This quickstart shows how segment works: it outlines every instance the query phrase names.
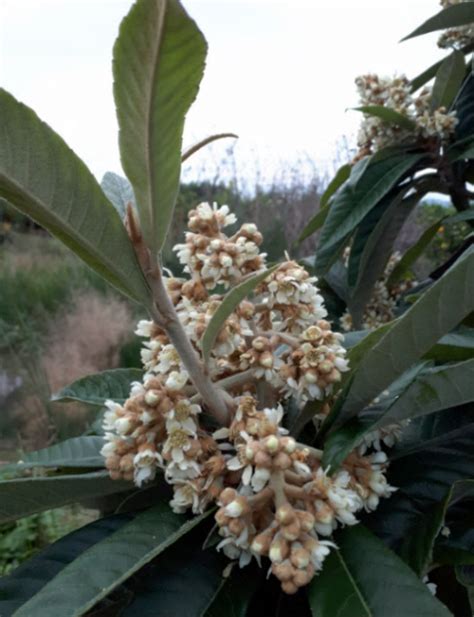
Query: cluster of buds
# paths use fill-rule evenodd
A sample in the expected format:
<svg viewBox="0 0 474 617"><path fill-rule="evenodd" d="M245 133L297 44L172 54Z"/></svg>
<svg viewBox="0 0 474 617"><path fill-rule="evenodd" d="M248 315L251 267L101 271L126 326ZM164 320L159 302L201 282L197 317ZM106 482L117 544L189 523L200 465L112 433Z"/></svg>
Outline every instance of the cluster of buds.
<svg viewBox="0 0 474 617"><path fill-rule="evenodd" d="M247 395L241 399L235 418L228 429L221 429L213 437L226 440L219 446L228 458L227 467L232 474L227 477L226 487L219 496L216 518L222 540L218 546L228 556L245 565L254 557L260 564L261 557L268 557L271 563L271 571L281 582L285 593L295 593L299 587L306 585L321 568L334 543L328 539L339 525L353 525L357 523L356 513L364 509L368 511L376 509L381 497L388 497L394 489L388 485L384 473L388 459L382 450L363 455L359 449L350 454L339 471L330 476L321 466L322 452L296 443L280 426L281 410L258 410L256 401Z"/></svg>
<svg viewBox="0 0 474 617"><path fill-rule="evenodd" d="M446 48L450 49L454 48L460 50L472 44L474 39L474 28L472 24L447 29L441 34L438 40L438 46L441 48ZM441 0L440 4L444 9L470 0Z"/></svg>
<svg viewBox="0 0 474 617"><path fill-rule="evenodd" d="M361 106L383 106L396 112L412 122L413 128L386 122L381 118L369 114L365 114L359 130L358 139L359 152L356 157L357 159L386 147L403 142L434 139L444 141L451 137L458 121L454 112L449 112L444 108L431 109L431 90L428 86L415 96L411 91L411 86L407 77L403 75L392 77L381 77L375 74L368 74L356 78L356 84Z"/></svg>
<svg viewBox="0 0 474 617"><path fill-rule="evenodd" d="M382 325L391 321L395 318L397 306L400 298L419 283L414 279L406 279L393 285L388 286L388 280L394 269L401 259L400 253L394 252L390 257L384 270L382 277L375 283L372 295L365 308L362 320L362 329L367 330L372 330ZM353 330L353 324L352 317L347 309L340 319L340 325L343 330L347 332ZM346 249L344 253L344 260L347 267L347 265L350 253L350 249Z"/></svg>
<svg viewBox="0 0 474 617"><path fill-rule="evenodd" d="M163 328L151 321L140 321L136 333L145 339L141 355L145 371L143 381L133 384L128 400L123 404L108 400L104 423L106 442L102 451L112 478L132 480L139 486L152 481L160 472L173 489L172 510L199 513L215 502L219 507L216 516L221 541L218 547L243 566L253 558L269 558L272 570L287 593L293 593L317 573L334 543L330 537L337 526L355 524L357 511L374 509L380 497L388 497L393 489L385 481L386 456L381 451L355 449L334 476L321 467L322 452L297 443L283 426L284 406L290 398L299 407L310 400L324 401L332 396L343 372L349 370L341 335L332 331L316 281L301 265L289 259L276 267L254 291L252 298L242 301L222 325L205 370L213 386L223 395L229 414L228 425L217 430L208 419L209 409L188 374L183 361ZM263 238L253 225L244 225L231 237L224 235L223 228L236 222L228 208L201 204L190 213L186 243L175 247L188 278L165 277L164 284L179 321L196 357L200 357L202 336L223 298L216 287L234 285L265 266L265 256L257 249Z"/></svg>

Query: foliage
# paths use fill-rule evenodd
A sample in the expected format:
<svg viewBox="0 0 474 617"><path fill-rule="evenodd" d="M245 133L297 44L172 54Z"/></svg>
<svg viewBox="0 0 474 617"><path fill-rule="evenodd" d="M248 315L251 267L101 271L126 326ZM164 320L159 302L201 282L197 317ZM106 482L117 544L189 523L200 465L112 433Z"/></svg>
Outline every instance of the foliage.
<svg viewBox="0 0 474 617"><path fill-rule="evenodd" d="M101 430L34 452L4 469L0 487L0 521L9 522L83 500L95 506L104 516L48 548L0 582L0 615L30 616L48 607L51 615L183 615L212 617L225 611L237 616L292 614L322 616L449 615L453 604L440 602L425 585L425 577L443 565L465 586L462 603L472 597L472 528L474 411L473 370L474 251L470 235L473 124L471 98L474 76L464 65L465 44L424 75L435 79L434 87L413 98L414 84L402 79L360 78L363 121L358 155L341 169L322 196L322 208L306 226L302 238L322 229L315 257L306 264L322 277L321 287L334 297L345 326L366 327L344 338L324 319L327 313L313 277L300 264L287 260L266 270L261 234L253 223L236 230L230 209L202 203L188 213L189 234L175 249L186 278L164 277L162 265L171 218L180 216L179 179L184 117L197 92L207 50L204 37L178 0L137 0L122 24L114 52L114 89L120 128L120 149L128 179L107 175L101 189L85 166L47 125L5 91L0 92L0 124L7 137L0 145L0 196L41 223L116 288L144 306L152 320L139 322L137 333L146 339L140 354L146 374L136 369L103 372L74 382L55 396L95 406ZM407 215L432 190L450 197L456 214L443 210L401 260L390 255ZM409 273L442 227L460 222L450 240L453 253L419 285ZM472 2L446 8L412 35L444 28L471 28ZM381 297L390 308L380 324L375 306ZM379 86L388 98L381 102L370 99ZM34 156L38 167L29 171L28 156ZM265 580L269 557L273 578ZM389 105L399 96L403 104Z"/></svg>

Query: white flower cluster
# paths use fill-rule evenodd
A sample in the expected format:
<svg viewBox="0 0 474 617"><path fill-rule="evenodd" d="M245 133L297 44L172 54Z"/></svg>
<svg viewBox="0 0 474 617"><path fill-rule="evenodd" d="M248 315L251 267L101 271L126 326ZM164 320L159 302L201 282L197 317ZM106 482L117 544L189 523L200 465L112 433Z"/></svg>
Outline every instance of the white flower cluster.
<svg viewBox="0 0 474 617"><path fill-rule="evenodd" d="M412 94L410 83L407 77L403 75L392 77L381 77L375 74L367 74L357 78L356 83L361 106L382 106L398 113L413 123L413 128L398 125L369 114L365 114L359 130L358 139L359 153L358 158L377 151L387 146L411 140L435 138L441 140L446 140L451 136L457 123L455 112L447 112L446 108L431 109L431 88L425 88L417 95Z"/></svg>
<svg viewBox="0 0 474 617"><path fill-rule="evenodd" d="M401 256L399 252L394 252L388 261L382 277L375 283L372 295L366 306L362 320L362 329L367 330L372 330L394 319L397 306L399 300L402 295L417 285L417 281L413 279L406 279L394 285L389 287L387 283L390 276L396 266L401 261ZM353 324L350 312L346 310L340 320L340 325L345 332L353 330ZM344 257L345 264L347 265L350 253L350 249L345 250Z"/></svg>
<svg viewBox="0 0 474 617"><path fill-rule="evenodd" d="M474 27L471 23L466 25L447 29L440 36L438 40L438 46L441 48L449 48L462 49L472 44L474 40ZM454 5L463 3L471 0L441 0L440 4L444 9Z"/></svg>
<svg viewBox="0 0 474 617"><path fill-rule="evenodd" d="M145 371L143 382L133 384L128 400L123 405L108 400L104 423L106 442L102 451L112 478L132 480L139 486L154 479L159 470L173 489L171 506L176 513L190 509L199 514L212 502L220 505L216 517L222 539L218 548L244 565L253 557L270 559L273 571L288 594L307 583L318 570L333 544L329 537L338 525L356 524L356 512L375 509L380 497L388 497L392 490L385 478L386 457L382 451L370 453L356 449L343 464L341 470L331 476L321 466L321 453L296 443L282 426L283 406L289 397L299 406L310 400L326 401L348 367L341 335L332 331L316 281L298 264L289 260L277 267L255 290L252 299L242 301L224 323L213 348L207 368L211 380L225 390L230 413L230 425L215 431L206 419L205 408L177 352L164 331L151 321L140 321L136 333L145 338L141 355ZM215 287L234 285L265 266L265 257L257 248L263 239L254 225L244 225L229 238L222 229L236 221L228 208L201 204L190 213L186 242L175 248L189 278L167 278L164 283L185 332L198 356L201 352L201 339L209 322L223 299Z"/></svg>

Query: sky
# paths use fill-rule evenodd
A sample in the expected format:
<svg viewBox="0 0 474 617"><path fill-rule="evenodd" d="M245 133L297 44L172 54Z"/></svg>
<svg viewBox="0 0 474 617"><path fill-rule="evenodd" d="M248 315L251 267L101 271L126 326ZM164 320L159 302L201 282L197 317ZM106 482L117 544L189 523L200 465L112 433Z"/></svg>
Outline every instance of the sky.
<svg viewBox="0 0 474 617"><path fill-rule="evenodd" d="M369 72L386 74L405 73L412 78L443 55L436 47L436 35L425 36L400 44L399 40L440 8L436 0L378 0L370 2L342 0L182 0L208 39L209 49L206 71L197 100L188 115L184 138L185 147L215 132L234 132L240 136L234 147L236 174L251 184L259 177L265 182L294 168L317 169L322 173L333 168L343 136L354 140L360 115L349 109L357 104L354 82L356 75ZM99 179L108 170L121 173L111 75L111 52L120 21L133 3L129 0L0 0L0 85L29 106L62 136ZM214 177L222 167L222 160L231 142L225 141L195 155L183 171L185 179L204 176Z"/></svg>

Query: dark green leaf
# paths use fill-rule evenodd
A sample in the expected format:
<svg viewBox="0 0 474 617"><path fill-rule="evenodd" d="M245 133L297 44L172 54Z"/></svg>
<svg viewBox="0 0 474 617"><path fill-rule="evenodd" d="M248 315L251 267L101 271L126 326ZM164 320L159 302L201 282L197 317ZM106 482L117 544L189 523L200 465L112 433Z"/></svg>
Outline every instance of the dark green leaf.
<svg viewBox="0 0 474 617"><path fill-rule="evenodd" d="M422 155L416 154L396 154L389 157L369 163L354 185L351 178L341 189L334 198L327 218L322 229L316 259L315 268L318 273L325 273L335 260L353 231L365 217L380 201L421 159Z"/></svg>
<svg viewBox="0 0 474 617"><path fill-rule="evenodd" d="M442 10L434 16L429 19L402 40L403 41L418 36L432 32L449 28L454 28L474 22L474 2L469 1L449 6Z"/></svg>
<svg viewBox="0 0 474 617"><path fill-rule="evenodd" d="M351 252L357 245L357 251L360 256L355 265L353 276L354 284L349 304L349 308L355 325L359 328L361 324L365 308L371 297L376 282L383 274L387 263L393 251L394 244L402 228L410 214L420 200L418 193L403 199L404 189L398 195L391 199L377 222L366 219L382 205L380 203L360 225L354 238Z"/></svg>
<svg viewBox="0 0 474 617"><path fill-rule="evenodd" d="M112 172L106 172L101 182L102 189L112 204L113 204L121 218L124 219L126 212L127 204L135 205L135 199L132 187L128 180Z"/></svg>
<svg viewBox="0 0 474 617"><path fill-rule="evenodd" d="M460 361L474 358L474 331L472 328L462 327L456 331L443 337L424 357L434 359L439 362Z"/></svg>
<svg viewBox="0 0 474 617"><path fill-rule="evenodd" d="M246 617L248 607L253 596L256 592L259 585L262 581L262 569L250 566L243 569L234 567L231 573L208 610L205 614L205 617L241 617Z"/></svg>
<svg viewBox="0 0 474 617"><path fill-rule="evenodd" d="M453 107L454 110L458 119L458 123L455 130L455 136L457 141L465 140L469 137L474 135L474 74L472 70L468 77L465 81L461 90ZM474 11L474 2L470 2L472 8Z"/></svg>
<svg viewBox="0 0 474 617"><path fill-rule="evenodd" d="M433 597L425 585L420 581L409 567L405 564L380 541L361 525L343 529L337 538L338 550L333 550L325 562L322 572L314 578L308 590L313 617L449 617L449 611Z"/></svg>
<svg viewBox="0 0 474 617"><path fill-rule="evenodd" d="M124 403L129 397L132 383L136 381L141 381L143 377L143 372L139 369L115 369L83 377L53 395L52 400L57 402L78 401L92 405L99 406L103 406L106 400L112 400L119 403Z"/></svg>
<svg viewBox="0 0 474 617"><path fill-rule="evenodd" d="M149 307L151 295L122 222L95 179L85 165L53 130L38 118L34 112L0 88L0 196L56 236L92 268L121 291L135 300Z"/></svg>
<svg viewBox="0 0 474 617"><path fill-rule="evenodd" d="M201 340L201 347L204 360L207 362L209 358L216 339L226 320L240 303L262 282L278 267L278 264L261 273L257 274L237 285L227 293L209 322Z"/></svg>
<svg viewBox="0 0 474 617"><path fill-rule="evenodd" d="M121 514L97 520L62 538L45 549L39 554L18 567L9 577L0 578L0 616L9 617L40 590L64 568L86 550L102 540L130 521L132 516Z"/></svg>
<svg viewBox="0 0 474 617"><path fill-rule="evenodd" d="M320 209L324 208L328 205L331 198L337 191L346 181L351 176L352 165L348 164L343 164L337 171L334 177L329 184L321 197L320 202Z"/></svg>
<svg viewBox="0 0 474 617"><path fill-rule="evenodd" d="M435 81L433 86L430 105L432 110L442 107L449 109L456 97L465 77L466 69L463 53L455 50L442 63L437 72Z"/></svg>
<svg viewBox="0 0 474 617"><path fill-rule="evenodd" d="M365 523L394 550L400 551L403 544L411 535L416 534L426 516L435 511L455 482L472 478L474 474L474 408L470 404L463 407L451 409L415 419L404 431L402 441L390 453L391 462L388 471L388 482L399 489L389 499L381 501L377 510L366 516Z"/></svg>
<svg viewBox="0 0 474 617"><path fill-rule="evenodd" d="M342 422L357 414L394 381L412 364L427 353L440 339L462 321L474 308L474 248L470 247L451 267L451 268L420 297L411 308L403 314L371 349L359 364L350 392L341 410L338 422ZM456 297L456 302L451 301Z"/></svg>
<svg viewBox="0 0 474 617"><path fill-rule="evenodd" d="M420 516L418 521L412 532L406 537L402 544L400 551L401 556L420 577L426 575L432 560L435 541L443 526L447 510L450 504L466 497L474 495L474 480L465 480L454 483L442 501L435 505L432 509L422 516Z"/></svg>
<svg viewBox="0 0 474 617"><path fill-rule="evenodd" d="M112 480L107 472L101 472L86 473L78 475L65 475L46 477L38 477L24 478L0 482L0 522L8 521L60 506L127 490L133 487L131 483L123 481Z"/></svg>
<svg viewBox="0 0 474 617"><path fill-rule="evenodd" d="M225 582L223 575L224 569L229 562L213 549L202 551L202 536L195 532L182 539L157 559L140 578L140 583L135 600L124 610L123 617L203 617L220 591Z"/></svg>
<svg viewBox="0 0 474 617"><path fill-rule="evenodd" d="M473 614L474 614L474 566L460 566L456 567L456 576L459 583L466 587L467 592L470 606Z"/></svg>
<svg viewBox="0 0 474 617"><path fill-rule="evenodd" d="M415 123L406 116L389 107L386 107L382 105L368 105L352 108L356 111L360 111L367 115L376 117L389 124L394 124L400 127L408 129L413 129L416 127Z"/></svg>
<svg viewBox="0 0 474 617"><path fill-rule="evenodd" d="M387 282L387 286L390 287L403 278L430 243L435 236L446 217L442 217L426 229L415 243L406 252L393 270Z"/></svg>
<svg viewBox="0 0 474 617"><path fill-rule="evenodd" d="M17 617L31 617L39 615L43 607L48 606L48 617L63 617L67 615L74 617L82 615L119 585L161 553L203 520L210 512L187 521L184 516L173 513L165 501L140 514L117 531L84 551L79 557L63 569L34 596L16 612Z"/></svg>
<svg viewBox="0 0 474 617"><path fill-rule="evenodd" d="M148 246L155 254L163 246L172 217L179 187L182 137L185 115L196 96L203 73L207 47L205 40L195 23L187 14L178 0L137 0L122 22L114 50L114 93L120 130L119 139L122 165L133 187L143 233Z"/></svg>
<svg viewBox="0 0 474 617"><path fill-rule="evenodd" d="M414 92L418 90L436 76L436 74L443 61L442 59L434 64L424 71L411 81L411 91Z"/></svg>

